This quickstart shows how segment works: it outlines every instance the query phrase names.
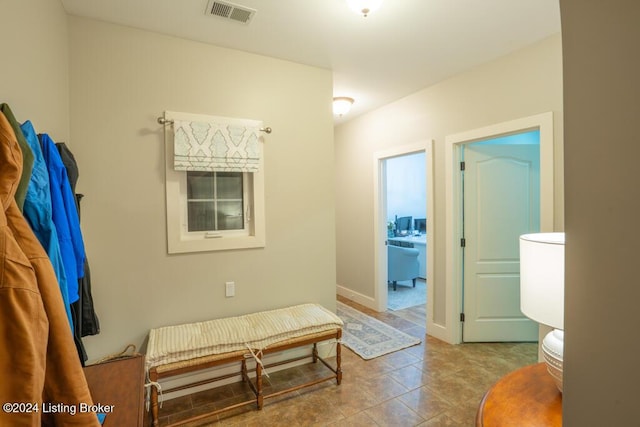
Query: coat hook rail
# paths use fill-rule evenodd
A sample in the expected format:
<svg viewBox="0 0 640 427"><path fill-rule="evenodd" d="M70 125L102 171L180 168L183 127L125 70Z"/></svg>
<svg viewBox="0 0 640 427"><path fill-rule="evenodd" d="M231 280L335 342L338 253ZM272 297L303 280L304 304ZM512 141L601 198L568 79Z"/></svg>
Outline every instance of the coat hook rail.
<svg viewBox="0 0 640 427"><path fill-rule="evenodd" d="M173 124L174 122L173 120L167 119L163 117L158 117L157 120L158 123L162 125ZM271 134L272 132L272 128L270 127L266 127L264 128L260 128L259 130L268 134Z"/></svg>

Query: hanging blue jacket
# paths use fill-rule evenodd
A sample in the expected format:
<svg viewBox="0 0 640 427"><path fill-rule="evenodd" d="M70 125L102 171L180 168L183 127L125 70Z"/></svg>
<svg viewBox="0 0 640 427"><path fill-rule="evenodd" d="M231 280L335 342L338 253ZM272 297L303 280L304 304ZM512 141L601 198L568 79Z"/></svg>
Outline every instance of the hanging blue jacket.
<svg viewBox="0 0 640 427"><path fill-rule="evenodd" d="M78 280L84 276L84 270L85 250L73 193L72 193L66 171L54 141L46 134L38 134L40 141L44 159L48 169L51 192L52 212L53 221L57 230L67 282L69 303L74 303L79 299L78 286Z"/></svg>
<svg viewBox="0 0 640 427"><path fill-rule="evenodd" d="M49 177L47 166L44 159L39 141L31 121L27 121L21 125L21 129L29 146L33 152L34 160L32 172L27 190L23 208L23 214L34 233L47 253L56 275L71 328L73 331L73 323L68 294L68 286L60 249L57 232L53 221Z"/></svg>

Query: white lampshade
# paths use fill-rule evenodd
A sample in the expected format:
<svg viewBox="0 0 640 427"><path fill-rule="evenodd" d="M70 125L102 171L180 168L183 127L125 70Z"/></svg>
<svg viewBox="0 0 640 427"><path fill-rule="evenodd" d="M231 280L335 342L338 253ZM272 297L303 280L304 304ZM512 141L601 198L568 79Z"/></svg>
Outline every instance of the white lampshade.
<svg viewBox="0 0 640 427"><path fill-rule="evenodd" d="M354 99L349 97L334 97L333 100L333 114L341 116L344 114L348 113L351 108L352 104L354 103Z"/></svg>
<svg viewBox="0 0 640 427"><path fill-rule="evenodd" d="M381 6L383 0L347 0L349 7L357 13L361 14L365 17L374 12Z"/></svg>
<svg viewBox="0 0 640 427"><path fill-rule="evenodd" d="M520 276L521 310L526 316L535 321L559 329L563 329L564 309L564 253L565 233L535 233L520 236Z"/></svg>

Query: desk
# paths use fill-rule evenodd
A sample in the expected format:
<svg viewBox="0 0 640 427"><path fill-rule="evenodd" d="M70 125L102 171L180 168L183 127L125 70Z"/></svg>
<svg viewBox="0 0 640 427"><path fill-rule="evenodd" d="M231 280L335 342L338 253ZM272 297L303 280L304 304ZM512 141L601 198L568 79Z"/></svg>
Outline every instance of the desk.
<svg viewBox="0 0 640 427"><path fill-rule="evenodd" d="M487 392L482 400L476 416L476 427L505 427L516 426L521 427L562 426L562 396L548 372L545 363L538 363L517 370L503 377Z"/></svg>
<svg viewBox="0 0 640 427"><path fill-rule="evenodd" d="M419 277L426 280L426 234L417 236L395 237L388 238L388 243L394 245L399 246L412 247L419 250L419 254L418 258L420 267L419 270Z"/></svg>

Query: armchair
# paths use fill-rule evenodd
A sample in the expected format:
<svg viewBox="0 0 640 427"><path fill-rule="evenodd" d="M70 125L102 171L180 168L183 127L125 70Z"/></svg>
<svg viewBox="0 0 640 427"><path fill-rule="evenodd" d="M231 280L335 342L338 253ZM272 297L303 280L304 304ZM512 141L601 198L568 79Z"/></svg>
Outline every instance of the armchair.
<svg viewBox="0 0 640 427"><path fill-rule="evenodd" d="M392 283L395 292L397 289L397 281L412 280L413 286L414 288L416 284L416 278L419 277L419 250L412 248L388 245L388 283Z"/></svg>

